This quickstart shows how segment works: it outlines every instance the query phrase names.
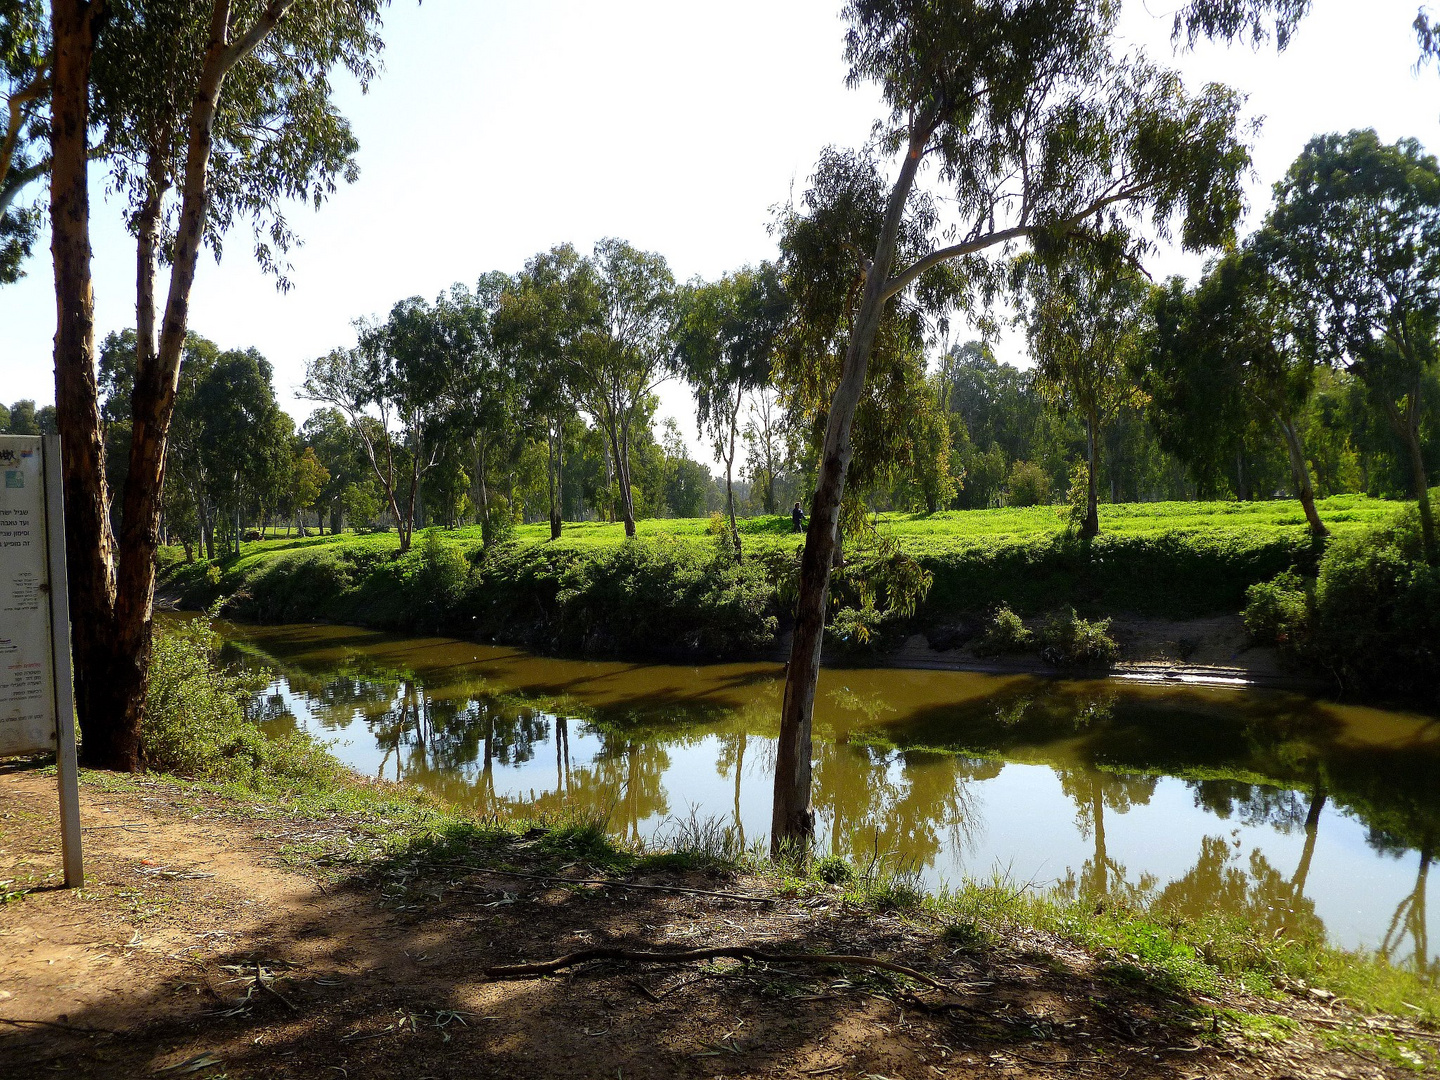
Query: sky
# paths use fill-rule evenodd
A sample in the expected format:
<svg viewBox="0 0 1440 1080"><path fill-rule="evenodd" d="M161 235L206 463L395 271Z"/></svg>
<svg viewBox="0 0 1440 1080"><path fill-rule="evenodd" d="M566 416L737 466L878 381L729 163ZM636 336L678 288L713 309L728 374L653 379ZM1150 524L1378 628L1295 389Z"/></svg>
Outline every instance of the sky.
<svg viewBox="0 0 1440 1080"><path fill-rule="evenodd" d="M383 72L366 94L342 81L337 96L359 139L360 178L316 210L300 205L287 213L305 243L291 254L293 288L281 294L253 261L248 227L231 232L221 264L203 256L191 301L191 328L226 348L255 346L273 363L280 402L300 423L313 406L295 397L306 361L354 340L353 319L384 314L394 302L415 294L431 299L457 281L471 286L487 270L516 271L532 254L567 240L583 251L603 236L617 236L665 256L677 278L710 277L775 255L771 208L800 193L824 145L861 146L881 112L875 87L845 88L840 0L745 0L670 2L555 0L397 0L386 18ZM1248 229L1264 214L1271 187L1313 134L1373 126L1387 142L1409 135L1440 152L1440 74L1415 69L1414 0L1317 0L1287 51L1208 45L1176 56L1168 40L1176 0L1126 0L1120 29L1124 42L1181 71L1191 89L1215 80L1247 93L1246 116L1264 119L1254 144ZM53 402L54 306L46 235L22 282L0 289L0 401ZM134 247L99 170L92 170L94 268L98 335L133 325ZM714 461L696 435L692 401L682 385L662 386L660 418L675 417L700 460ZM1146 265L1153 277L1198 272L1202 258L1164 248ZM999 343L1001 357L1023 365L1024 350L1012 332Z"/></svg>

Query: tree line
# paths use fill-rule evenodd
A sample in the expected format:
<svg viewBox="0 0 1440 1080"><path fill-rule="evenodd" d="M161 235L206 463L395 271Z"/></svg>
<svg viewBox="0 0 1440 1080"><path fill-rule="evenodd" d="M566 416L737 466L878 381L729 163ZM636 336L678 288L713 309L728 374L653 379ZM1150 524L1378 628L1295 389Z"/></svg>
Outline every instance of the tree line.
<svg viewBox="0 0 1440 1080"><path fill-rule="evenodd" d="M457 285L431 303L416 297L398 303L387 318L360 322L357 344L310 363L304 392L323 403L300 426L279 408L270 364L253 349L225 351L194 333L187 339L172 429L163 505L165 536L209 557L271 527L344 529L479 523L488 542L521 521L550 520L557 536L566 520L625 520L614 446L602 412L585 408L581 381L613 341L599 334L568 356L543 335L581 337L553 322L584 309L588 261L564 246L536 256L517 275L488 274L473 291ZM1314 514L1313 498L1355 491L1394 497L1410 488L1407 448L1361 377L1292 342L1258 360L1235 343L1260 325L1241 321L1256 268L1252 252L1274 235L1258 234L1245 249L1216 263L1199 282L1131 283L1129 308L1109 294L1105 310L1126 336L1097 350L1099 392L1085 393L1086 370L1039 364L1023 369L999 361L985 341L968 341L942 351L904 387L908 413L932 444L862 492L866 508L926 511L1046 504L1090 495L1088 461L1095 458L1095 496L1113 502L1165 499L1296 497ZM807 442L791 388L775 385L772 361L790 305L776 265L768 263L709 282L665 283L666 320L652 377L684 378L695 397L697 429L707 436L725 473L718 480L691 456L674 421L656 432L654 393L640 395L629 418L612 417L630 474L630 512L639 517L696 517L712 511L774 514L813 483L815 447ZM136 333L128 330L105 339L98 357L112 486L122 486ZM1434 475L1440 442L1433 438L1440 374L1427 367L1419 400L1427 475ZM16 434L35 428L33 402L14 405ZM639 258L627 245L608 241L621 258ZM1257 309L1252 316L1278 326L1273 310ZM1084 340L1075 325L1063 324L1067 341ZM425 405L422 413L406 405L406 393ZM549 273L570 264L570 277Z"/></svg>

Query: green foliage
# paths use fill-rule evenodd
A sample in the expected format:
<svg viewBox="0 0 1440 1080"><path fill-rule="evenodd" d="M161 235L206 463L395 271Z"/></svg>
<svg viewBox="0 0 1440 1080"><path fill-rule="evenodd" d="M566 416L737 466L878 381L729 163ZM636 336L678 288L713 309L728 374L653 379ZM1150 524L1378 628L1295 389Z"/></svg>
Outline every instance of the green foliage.
<svg viewBox="0 0 1440 1080"><path fill-rule="evenodd" d="M164 559L160 583L189 607L204 608L221 599L232 614L263 621L327 620L398 629L448 629L545 650L684 657L752 654L772 647L779 616L793 603L799 544L786 516L741 519L747 557L737 564L724 521L712 536L709 518L642 520L630 553L620 523L568 523L562 540L548 543L548 524L514 525L513 540L483 548L480 525L443 531L449 596L456 596L459 554L474 567L463 592L442 611L428 600L423 550L397 557L395 532L245 542L240 557L213 562ZM894 544L893 549L855 541L832 589L831 614L839 633L865 648L879 648L915 626L1006 605L1019 614L1041 613L1067 603L1083 613L1124 611L1179 617L1240 611L1248 588L1291 568L1313 576L1319 557L1297 503L1151 503L1102 506L1102 535L1085 544L1065 535L1054 510L1044 507L878 516L875 527ZM1337 538L1355 534L1393 515L1395 504L1345 495L1318 503ZM915 574L923 572L931 582L922 600ZM919 602L911 614L902 600L908 595ZM844 649L832 629L830 646ZM871 641L858 641L862 623Z"/></svg>
<svg viewBox="0 0 1440 1080"><path fill-rule="evenodd" d="M855 876L854 868L843 857L836 855L831 855L814 860L810 871L819 879L829 884L839 885L849 883Z"/></svg>
<svg viewBox="0 0 1440 1080"><path fill-rule="evenodd" d="M978 656L992 656L1027 651L1034 643L1034 634L1027 629L1019 616L1006 605L1000 604L992 612L982 633L971 648Z"/></svg>
<svg viewBox="0 0 1440 1080"><path fill-rule="evenodd" d="M597 558L571 560L560 576L554 632L562 648L594 654L638 652L653 655L723 656L758 651L772 641L777 622L771 611L771 591L757 564L726 561L688 547L667 549L650 543L632 543Z"/></svg>
<svg viewBox="0 0 1440 1080"><path fill-rule="evenodd" d="M1246 604L1243 615L1246 630L1256 642L1267 645L1276 645L1289 650L1302 651L1309 642L1314 594L1314 582L1290 568L1268 581L1255 583L1246 590Z"/></svg>
<svg viewBox="0 0 1440 1080"><path fill-rule="evenodd" d="M217 660L218 639L204 619L193 619L174 628L157 629L151 657L145 717L141 733L142 754L149 768L211 781L231 781L264 787L310 784L335 774L340 767L321 746L304 734L271 739L245 717L245 708L264 683L225 668Z"/></svg>
<svg viewBox="0 0 1440 1080"><path fill-rule="evenodd" d="M1353 687L1373 692L1416 696L1432 704L1440 702L1440 568L1426 562L1418 515L1413 509L1402 512L1391 524L1360 535L1340 538L1332 542L1321 563L1315 589L1314 650L1320 661Z"/></svg>
<svg viewBox="0 0 1440 1080"><path fill-rule="evenodd" d="M1067 509L1066 518L1068 529L1075 530L1081 528L1088 514L1089 506L1089 472L1085 461L1076 461L1070 466L1065 502Z"/></svg>
<svg viewBox="0 0 1440 1080"><path fill-rule="evenodd" d="M1257 641L1280 646L1289 659L1335 676L1348 686L1366 693L1415 698L1433 704L1440 702L1440 571L1426 561L1418 513L1410 507L1382 524L1332 540L1318 564L1318 577L1310 578L1291 569L1248 588L1244 617L1247 630Z"/></svg>
<svg viewBox="0 0 1440 1080"><path fill-rule="evenodd" d="M1050 499L1050 479L1036 463L1025 461L1016 461L1011 467L1006 484L1007 495L1006 500L1007 505L1018 507L1027 507L1046 504Z"/></svg>
<svg viewBox="0 0 1440 1080"><path fill-rule="evenodd" d="M835 657L852 658L877 652L887 637L885 630L896 620L888 613L877 610L873 605L863 605L859 607L839 606L831 614L829 622L825 629L825 639L827 654Z"/></svg>
<svg viewBox="0 0 1440 1080"><path fill-rule="evenodd" d="M339 497L343 515L353 528L360 530L371 529L380 511L379 501L373 482L351 483L344 488Z"/></svg>
<svg viewBox="0 0 1440 1080"><path fill-rule="evenodd" d="M1118 644L1108 635L1111 619L1088 620L1078 617L1072 606L1050 616L1037 635L1041 658L1058 667L1089 669L1112 667L1118 657Z"/></svg>
<svg viewBox="0 0 1440 1080"><path fill-rule="evenodd" d="M467 591L470 565L459 547L444 540L437 528L427 529L420 551L421 568L416 577L416 597L428 617L438 627L446 617L459 603Z"/></svg>

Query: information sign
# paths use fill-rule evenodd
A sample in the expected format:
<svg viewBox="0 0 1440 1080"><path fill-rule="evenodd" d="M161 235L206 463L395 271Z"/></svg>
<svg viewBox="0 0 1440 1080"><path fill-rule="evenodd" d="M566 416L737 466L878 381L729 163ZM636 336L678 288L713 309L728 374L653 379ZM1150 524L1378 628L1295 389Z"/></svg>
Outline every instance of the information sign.
<svg viewBox="0 0 1440 1080"><path fill-rule="evenodd" d="M57 756L67 887L82 885L68 604L66 585L59 439L53 436L0 436L0 757L51 751Z"/></svg>

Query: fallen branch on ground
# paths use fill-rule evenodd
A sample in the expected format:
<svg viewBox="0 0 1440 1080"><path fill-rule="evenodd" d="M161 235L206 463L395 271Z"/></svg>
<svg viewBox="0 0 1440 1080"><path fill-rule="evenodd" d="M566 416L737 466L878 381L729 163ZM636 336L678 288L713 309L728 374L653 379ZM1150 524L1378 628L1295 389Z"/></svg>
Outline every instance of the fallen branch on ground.
<svg viewBox="0 0 1440 1080"><path fill-rule="evenodd" d="M611 879L581 879L542 874L504 870L460 864L441 864L447 868L508 877L538 880L570 885L589 885L639 890L667 891L716 898L762 903L774 903L774 898L766 896L757 896L732 892L705 890L673 885L647 884L628 882Z"/></svg>
<svg viewBox="0 0 1440 1080"><path fill-rule="evenodd" d="M50 1028L82 1034L93 1035L97 1034L112 1035L120 1034L112 1029L99 1027L81 1026L44 1020L0 1017L0 1023L21 1027L26 1026L37 1026Z"/></svg>
<svg viewBox="0 0 1440 1080"><path fill-rule="evenodd" d="M949 987L933 977L913 968L874 957L846 954L773 953L749 946L732 946L695 949L667 952L606 947L584 949L549 961L487 968L484 973L488 978L517 978L552 974L563 969L594 960L618 960L642 963L679 964L712 959L727 958L777 964L825 964L876 968L901 974L943 991L949 991Z"/></svg>

